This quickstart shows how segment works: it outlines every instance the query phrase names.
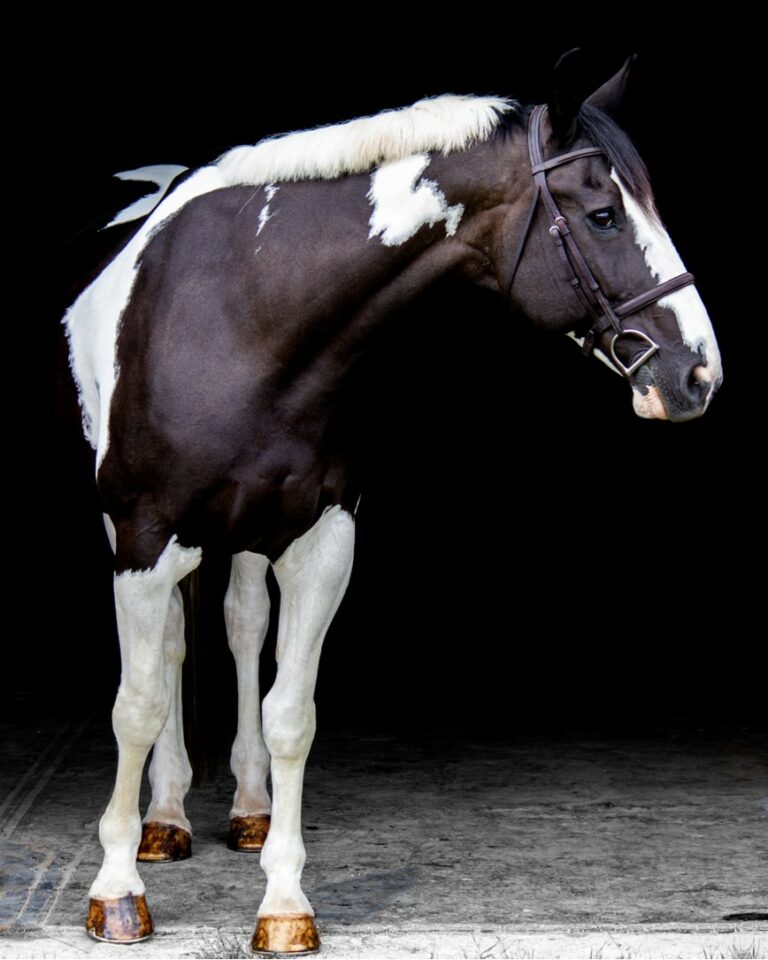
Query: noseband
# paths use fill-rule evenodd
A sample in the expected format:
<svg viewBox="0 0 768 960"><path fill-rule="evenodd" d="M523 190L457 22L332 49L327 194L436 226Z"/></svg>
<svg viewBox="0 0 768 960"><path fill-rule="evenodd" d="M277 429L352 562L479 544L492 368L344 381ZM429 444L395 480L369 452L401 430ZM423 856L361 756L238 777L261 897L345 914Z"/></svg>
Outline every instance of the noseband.
<svg viewBox="0 0 768 960"><path fill-rule="evenodd" d="M534 198L515 258L508 289L510 294L540 200L543 202L551 221L548 233L553 240L566 271L566 279L584 307L586 316L594 321L584 339L583 352L587 355L591 354L600 336L611 327L614 331L609 348L610 358L619 372L627 378L652 357L659 349L659 345L641 330L622 327L622 320L664 297L695 282L692 273L685 272L619 304L611 304L608 300L578 247L575 239L547 184L547 173L552 169L585 157L604 154L599 147L590 147L571 151L548 160L544 159L541 135L542 120L547 110L546 106L538 105L533 109L528 130L528 148L535 188ZM616 355L616 344L622 339L635 338L647 347L642 354L627 367Z"/></svg>

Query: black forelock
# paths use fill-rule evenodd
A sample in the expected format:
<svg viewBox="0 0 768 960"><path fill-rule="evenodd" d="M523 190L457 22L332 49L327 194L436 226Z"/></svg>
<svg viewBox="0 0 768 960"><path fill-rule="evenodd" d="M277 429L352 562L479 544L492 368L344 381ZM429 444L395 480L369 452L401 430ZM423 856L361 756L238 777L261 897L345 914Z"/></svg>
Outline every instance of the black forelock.
<svg viewBox="0 0 768 960"><path fill-rule="evenodd" d="M632 197L647 212L653 214L655 210L653 194L647 169L637 150L625 132L603 111L585 103L579 111L574 139L584 137L603 151L609 163L615 170Z"/></svg>
<svg viewBox="0 0 768 960"><path fill-rule="evenodd" d="M655 206L651 184L646 166L627 134L603 111L588 104L583 104L580 109L570 142L563 147L568 150L576 140L585 138L603 151L610 165L614 168L631 195L647 213L655 214ZM493 134L498 137L512 136L527 127L533 106L527 105L503 115Z"/></svg>

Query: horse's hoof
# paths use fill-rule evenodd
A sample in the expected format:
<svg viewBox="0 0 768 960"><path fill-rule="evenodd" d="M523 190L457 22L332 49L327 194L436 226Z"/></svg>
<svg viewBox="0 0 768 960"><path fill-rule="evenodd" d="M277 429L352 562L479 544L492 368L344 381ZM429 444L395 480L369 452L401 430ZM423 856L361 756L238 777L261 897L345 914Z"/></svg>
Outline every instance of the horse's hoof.
<svg viewBox="0 0 768 960"><path fill-rule="evenodd" d="M167 862L183 860L191 857L191 834L186 830L176 825L154 821L144 823L142 827L142 838L137 855L137 860L145 862Z"/></svg>
<svg viewBox="0 0 768 960"><path fill-rule="evenodd" d="M113 943L133 943L145 940L153 934L154 927L144 895L128 895L118 899L90 899L88 918L86 922L86 932L96 940Z"/></svg>
<svg viewBox="0 0 768 960"><path fill-rule="evenodd" d="M260 916L251 943L252 950L257 953L289 953L293 954L312 953L319 950L320 941L313 918L305 914Z"/></svg>
<svg viewBox="0 0 768 960"><path fill-rule="evenodd" d="M259 852L263 847L269 830L270 818L268 814L242 817L233 817L230 821L227 843L228 848L235 851L248 852Z"/></svg>

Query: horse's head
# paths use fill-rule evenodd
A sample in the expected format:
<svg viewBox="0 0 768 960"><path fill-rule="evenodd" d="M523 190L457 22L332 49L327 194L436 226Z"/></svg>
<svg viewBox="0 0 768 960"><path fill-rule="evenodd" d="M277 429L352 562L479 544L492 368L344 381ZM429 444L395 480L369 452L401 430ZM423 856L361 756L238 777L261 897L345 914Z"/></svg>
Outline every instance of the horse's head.
<svg viewBox="0 0 768 960"><path fill-rule="evenodd" d="M657 213L645 167L628 138L612 119L621 99L631 61L595 93L583 101L561 92L567 57L557 66L555 92L547 108L535 108L529 121L528 146L533 178L514 208L514 226L506 231L515 241L506 241L504 283L510 302L543 328L569 333L624 375L632 387L634 412L643 417L683 421L703 414L722 379L720 354L705 306Z"/></svg>

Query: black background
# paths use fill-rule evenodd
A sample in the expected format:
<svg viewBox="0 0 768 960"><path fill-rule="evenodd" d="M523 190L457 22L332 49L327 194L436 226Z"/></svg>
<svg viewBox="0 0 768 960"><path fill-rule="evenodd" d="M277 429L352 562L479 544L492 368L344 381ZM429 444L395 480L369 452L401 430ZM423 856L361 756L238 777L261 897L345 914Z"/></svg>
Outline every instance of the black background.
<svg viewBox="0 0 768 960"><path fill-rule="evenodd" d="M634 51L640 53L623 120L649 167L662 215L711 313L723 354L725 382L706 418L682 425L642 421L633 415L628 387L596 361L585 361L572 343L542 339L485 295L433 297L407 313L377 356L368 379L365 449L369 480L359 511L356 565L350 590L325 644L317 697L321 723L402 723L408 726L570 727L598 723L612 729L667 721L753 723L762 712L765 659L761 621L758 420L751 384L761 381L765 350L742 257L750 208L731 163L744 155L751 122L745 51L749 25L719 22L691 32L649 29L649 41L632 26L598 31L590 24L556 29L546 8L522 21L507 10L477 8L449 21L426 11L421 23L383 7L364 24L348 13L249 15L214 10L190 30L186 11L161 28L150 13L121 30L74 23L50 24L54 48L31 53L20 84L43 73L47 81L23 101L28 133L23 155L41 186L32 261L39 267L21 326L23 357L38 372L31 395L24 389L18 446L24 453L7 507L9 523L22 521L13 545L20 575L8 602L27 612L7 640L5 680L12 690L80 703L114 696L119 670L111 609L110 561L90 475L90 454L66 414L67 394L56 379L54 360L66 290L55 267L70 255L73 236L104 213L116 192L111 173L151 163L202 164L233 144L255 142L264 135L348 119L444 92L511 95L530 103L545 99L554 60L573 45L586 48L585 74L600 84ZM217 618L221 572L207 571L202 582L209 718L232 724L233 674Z"/></svg>

